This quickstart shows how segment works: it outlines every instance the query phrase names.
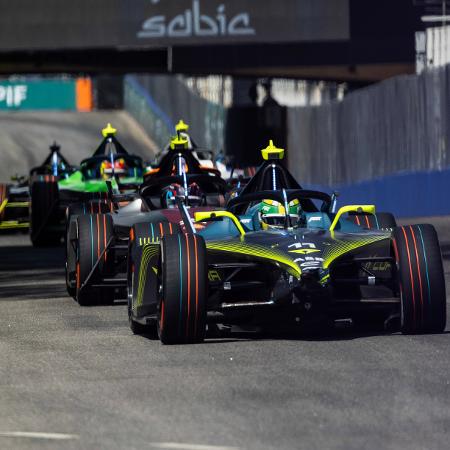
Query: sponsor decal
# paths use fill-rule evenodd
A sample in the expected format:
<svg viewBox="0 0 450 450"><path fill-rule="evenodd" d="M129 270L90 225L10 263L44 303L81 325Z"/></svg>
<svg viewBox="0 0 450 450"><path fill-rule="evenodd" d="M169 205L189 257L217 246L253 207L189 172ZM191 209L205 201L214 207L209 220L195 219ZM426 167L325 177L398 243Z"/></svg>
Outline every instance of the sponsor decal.
<svg viewBox="0 0 450 450"><path fill-rule="evenodd" d="M0 103L4 103L8 107L20 107L24 101L28 100L27 99L28 85L6 85L4 86L0 86Z"/></svg>
<svg viewBox="0 0 450 450"><path fill-rule="evenodd" d="M202 12L200 0L193 0L191 8L181 12L173 17L168 17L165 15L157 15L150 17L143 22L141 30L137 33L137 37L142 39L147 38L162 38L166 37L177 38L200 37L241 36L247 36L256 35L256 30L252 28L250 14L244 11L239 13L232 17L228 17L225 4L221 4L217 7L215 15L207 15ZM153 5L160 1L152 1Z"/></svg>
<svg viewBox="0 0 450 450"><path fill-rule="evenodd" d="M209 281L213 282L217 281L221 281L221 278L217 270L209 270L208 275L208 277Z"/></svg>

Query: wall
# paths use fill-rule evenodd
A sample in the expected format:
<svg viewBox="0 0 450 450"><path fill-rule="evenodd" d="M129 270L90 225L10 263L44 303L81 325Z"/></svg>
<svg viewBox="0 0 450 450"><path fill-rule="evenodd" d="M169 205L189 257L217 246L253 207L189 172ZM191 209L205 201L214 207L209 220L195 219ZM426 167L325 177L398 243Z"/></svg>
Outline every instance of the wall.
<svg viewBox="0 0 450 450"><path fill-rule="evenodd" d="M161 148L167 144L171 135L175 134L174 127L181 118L189 124L192 137L199 146L214 150L216 153L224 149L224 138L226 122L226 110L223 106L205 100L193 92L180 80L171 76L130 75L125 78L124 101L126 110L138 121Z"/></svg>
<svg viewBox="0 0 450 450"><path fill-rule="evenodd" d="M330 186L342 191L351 202L363 198L365 203L376 202L384 209L389 209L404 216L427 214L450 214L450 201L437 201L447 169L450 165L449 141L450 137L449 108L450 70L446 67L424 72L419 76L406 76L398 77L348 95L342 102L334 102L320 107L292 108L288 109L288 150L289 166L296 178L303 184ZM425 198L433 199L429 201L421 201Z"/></svg>

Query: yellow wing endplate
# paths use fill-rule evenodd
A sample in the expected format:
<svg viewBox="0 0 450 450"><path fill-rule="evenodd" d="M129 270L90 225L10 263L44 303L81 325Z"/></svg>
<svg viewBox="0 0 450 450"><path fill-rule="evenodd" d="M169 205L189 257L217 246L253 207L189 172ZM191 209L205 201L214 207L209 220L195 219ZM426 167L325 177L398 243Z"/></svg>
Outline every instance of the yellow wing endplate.
<svg viewBox="0 0 450 450"><path fill-rule="evenodd" d="M264 160L282 160L284 157L285 150L280 148L278 148L274 145L273 140L270 140L269 145L269 146L264 149L261 150L262 156Z"/></svg>
<svg viewBox="0 0 450 450"><path fill-rule="evenodd" d="M102 134L104 138L108 137L113 136L117 133L117 129L115 129L109 122L106 127L102 130Z"/></svg>
<svg viewBox="0 0 450 450"><path fill-rule="evenodd" d="M207 211L205 212L196 212L194 215L195 222L201 222L215 220L219 220L222 218L229 218L234 224L238 230L241 236L245 235L245 231L241 224L239 220L235 215L230 212L226 211Z"/></svg>
<svg viewBox="0 0 450 450"><path fill-rule="evenodd" d="M348 205L340 208L335 217L330 227L329 231L334 231L334 230L343 214L350 213L350 212L370 214L370 215L374 215L376 210L375 205Z"/></svg>

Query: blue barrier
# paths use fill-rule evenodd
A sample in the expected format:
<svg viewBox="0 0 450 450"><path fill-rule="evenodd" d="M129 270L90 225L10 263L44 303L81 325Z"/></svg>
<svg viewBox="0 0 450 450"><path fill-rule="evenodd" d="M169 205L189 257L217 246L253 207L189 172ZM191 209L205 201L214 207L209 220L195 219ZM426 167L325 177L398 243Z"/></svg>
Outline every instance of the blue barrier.
<svg viewBox="0 0 450 450"><path fill-rule="evenodd" d="M375 204L378 211L386 211L391 212L397 217L410 217L450 215L450 168L442 171L401 173L349 185L335 186L334 189L340 193L338 205L351 204ZM309 185L304 187L330 192L333 188L315 185Z"/></svg>

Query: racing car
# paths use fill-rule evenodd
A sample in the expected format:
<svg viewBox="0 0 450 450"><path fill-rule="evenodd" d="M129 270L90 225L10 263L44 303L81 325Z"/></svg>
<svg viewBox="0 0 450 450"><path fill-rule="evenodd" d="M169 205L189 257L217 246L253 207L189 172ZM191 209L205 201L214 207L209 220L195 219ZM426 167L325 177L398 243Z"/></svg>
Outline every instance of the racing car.
<svg viewBox="0 0 450 450"><path fill-rule="evenodd" d="M171 225L181 221L176 201L181 197L184 205L192 211L205 211L224 206L228 185L216 172L202 166L189 149L187 139L176 137L171 142L171 151L165 155L153 174L147 177L137 193L115 193L111 190L106 201L94 201L71 205L67 212L68 222L66 244L66 281L68 293L76 299L80 305L94 305L100 303L111 303L116 298L126 298L126 281L128 245L130 229L133 225L142 222L147 226L152 223L158 223L158 229L153 229L153 234L167 233L175 229Z"/></svg>
<svg viewBox="0 0 450 450"><path fill-rule="evenodd" d="M140 157L129 154L116 137L117 130L109 124L102 131L103 139L93 156L82 161L78 170L73 171L70 175L56 171L49 176L34 177L30 187L31 205L30 230L31 240L34 246L43 246L59 244L65 233L66 210L69 205L94 199L108 198L108 187L106 181L111 181L114 189L119 192L135 191L143 180L143 163Z"/></svg>
<svg viewBox="0 0 450 450"><path fill-rule="evenodd" d="M402 333L441 333L446 326L446 297L443 267L437 233L430 224L391 228L383 223L383 216L377 216L374 205L345 205L335 212L336 198L325 193L298 188L290 175L277 161L285 152L271 145L262 152L267 161L241 193L229 201L227 209L186 214L179 202L182 227L173 222L170 230L165 222L134 225L131 231L128 261L128 310L131 329L135 333L157 334L163 344L181 344L203 342L207 324L249 324L265 328L295 329L309 323L350 319L357 322L366 318L382 319L385 325L397 323ZM369 229L364 223L355 224L354 215L373 217L378 226Z"/></svg>
<svg viewBox="0 0 450 450"><path fill-rule="evenodd" d="M214 160L215 156L213 151L199 147L188 132L189 132L189 125L182 120L180 120L175 127L176 135L177 137L188 141L187 148L192 154L193 157L199 162L201 167L205 169L209 169L219 175L223 176L217 166ZM147 173L150 174L154 173L154 169L158 167L163 158L171 151L169 143L164 149L155 156L155 158L150 167L147 168Z"/></svg>
<svg viewBox="0 0 450 450"><path fill-rule="evenodd" d="M50 147L50 153L41 165L31 169L29 176L17 176L12 177L13 184L0 184L0 230L28 229L30 224L29 214L30 204L30 182L49 179L57 172L62 176L68 176L75 171L75 170L61 154L59 145L55 142Z"/></svg>

